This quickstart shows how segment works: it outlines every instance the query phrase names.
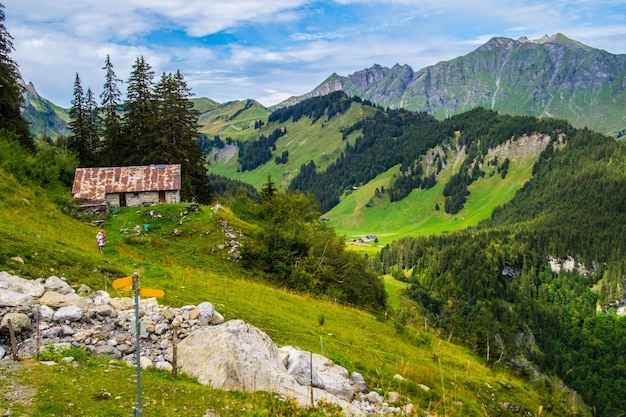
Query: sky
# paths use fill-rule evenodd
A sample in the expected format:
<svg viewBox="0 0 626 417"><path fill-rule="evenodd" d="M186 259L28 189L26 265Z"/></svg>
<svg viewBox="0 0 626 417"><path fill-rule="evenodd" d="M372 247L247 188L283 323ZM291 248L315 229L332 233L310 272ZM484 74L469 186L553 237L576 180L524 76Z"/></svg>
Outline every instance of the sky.
<svg viewBox="0 0 626 417"><path fill-rule="evenodd" d="M161 74L180 70L195 97L206 97L221 103L233 100L254 99L268 108L288 98L308 93L335 72L344 77L377 64L388 67L407 64L415 70L470 53L493 37L538 39L546 35L561 33L584 44L616 54L626 54L626 1L598 0L523 0L331 0L327 1L281 0L0 0L5 7L5 25L13 40L13 57L26 83L32 82L40 95L60 106L69 108L73 95L74 80L78 73L83 89L91 88L97 99L104 83L104 61L109 54L123 94L134 62L142 55L155 73L155 82Z"/></svg>

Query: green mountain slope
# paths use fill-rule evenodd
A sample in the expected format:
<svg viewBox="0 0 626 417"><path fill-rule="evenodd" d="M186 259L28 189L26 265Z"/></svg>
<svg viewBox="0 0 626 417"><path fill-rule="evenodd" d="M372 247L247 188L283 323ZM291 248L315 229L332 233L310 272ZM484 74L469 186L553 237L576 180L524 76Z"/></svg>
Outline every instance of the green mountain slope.
<svg viewBox="0 0 626 417"><path fill-rule="evenodd" d="M232 123L222 122L225 117L221 116L219 123L212 123L203 128L204 133L211 136L219 135L223 142L222 147L211 146L208 158L208 170L212 173L247 182L259 188L270 174L280 188L286 189L302 165L314 161L316 165L323 169L338 158L347 144L355 141L356 133L344 140L341 131L353 125L363 118L373 114L374 110L372 107L355 104L345 112L328 119L313 121L308 117L304 117L295 122L291 120L283 122L267 122L269 113L261 114L262 109L253 111L254 117L237 122L246 127L233 127ZM250 142L257 141L261 135L268 136L276 129L286 129L286 134L277 140L270 160L254 169L242 172L238 158L239 148L235 141ZM283 163L277 164L274 158L282 155L284 151L288 151L288 160ZM258 120L264 120L263 126L255 129L253 123ZM230 111L238 112L244 106L240 106Z"/></svg>
<svg viewBox="0 0 626 417"><path fill-rule="evenodd" d="M510 201L523 184L531 178L532 168L544 147L534 147L525 153L518 153L516 147L502 147L493 149L492 153L498 153L502 159L509 158L511 162L509 172L505 180L498 174L495 166L488 167L485 178L478 180L469 187L470 195L464 208L458 213L453 215L444 212L443 188L455 171L455 165L450 165L444 168L439 175L437 184L429 190L416 189L401 201L391 203L388 198L377 198L377 189L389 188L394 174L397 175L399 167L395 167L353 192L325 215L338 233L352 240L357 240L367 235L376 235L379 241L375 244L385 245L403 237L436 234L464 229L471 226L475 226L481 221L489 218L494 209ZM466 156L455 150L448 150L448 159L461 160ZM535 137L523 137L519 141L532 141Z"/></svg>
<svg viewBox="0 0 626 417"><path fill-rule="evenodd" d="M60 134L64 135L68 133L67 123L69 122L69 115L67 110L56 105L38 94L33 84L29 83L28 85L24 85L25 91L24 96L25 100L22 114L25 120L29 123L32 134L38 137L43 135L54 138Z"/></svg>
<svg viewBox="0 0 626 417"><path fill-rule="evenodd" d="M221 104L205 98L192 99L196 110L200 113L198 122L200 127L199 131L211 137L220 134L238 137L242 134L245 135L247 129L254 127L254 122L260 120L265 120L270 112L254 100L246 100L234 101Z"/></svg>
<svg viewBox="0 0 626 417"><path fill-rule="evenodd" d="M494 208L508 202L517 190L531 177L531 168L541 152L551 140L557 141L560 134L567 134L573 128L561 121L499 115L491 111L479 109L441 121L425 114L375 108L371 103L348 99L342 92L336 92L326 96L306 100L296 105L272 113L263 126L238 131L236 138L223 134L209 145L209 172L250 183L258 189L270 174L281 188L311 192L320 202L325 216L339 233L355 240L366 235L376 235L382 244L404 236L456 230L475 225L490 216ZM271 145L265 144L255 152L268 152L269 157L253 168L244 168L242 149L277 130L286 132ZM466 202L451 210L451 196L445 197L447 184L462 177L467 186ZM289 160L276 162L287 152ZM335 114L337 106L343 109Z"/></svg>
<svg viewBox="0 0 626 417"><path fill-rule="evenodd" d="M625 384L626 380L620 370L624 360L622 343L626 327L626 317L615 312L624 300L625 243L624 239L626 180L623 168L626 161L626 147L624 143L588 130L578 130L562 144L549 144L532 168L532 176L507 204L495 209L490 219L473 228L439 236L403 238L382 249L377 259L381 271L399 274L412 283L406 294L421 304L442 329L452 332L486 354L514 357L521 353L564 378L565 382L579 391L587 403L594 406L598 416L619 415L626 405L622 395L613 388Z"/></svg>

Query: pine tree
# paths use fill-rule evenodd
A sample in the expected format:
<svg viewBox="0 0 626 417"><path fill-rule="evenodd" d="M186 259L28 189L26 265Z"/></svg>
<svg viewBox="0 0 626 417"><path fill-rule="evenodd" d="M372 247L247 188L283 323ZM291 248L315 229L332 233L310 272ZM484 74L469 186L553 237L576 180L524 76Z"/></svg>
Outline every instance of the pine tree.
<svg viewBox="0 0 626 417"><path fill-rule="evenodd" d="M187 201L194 197L200 202L205 203L210 202L210 189L203 156L203 151L197 142L200 135L197 122L198 114L190 100L192 94L181 73L177 70L176 74L163 74L154 88L157 118L156 125L156 132L150 152L145 154L142 163L180 163L182 174L182 198Z"/></svg>
<svg viewBox="0 0 626 417"><path fill-rule="evenodd" d="M262 201L267 202L272 201L277 194L278 190L275 183L272 179L271 174L268 174L266 183L261 186L261 193Z"/></svg>
<svg viewBox="0 0 626 417"><path fill-rule="evenodd" d="M69 124L69 128L72 134L68 144L68 148L76 153L78 157L80 165L84 167L92 167L98 165L98 160L100 149L99 122L98 117L98 107L93 92L89 87L85 94L78 74L76 74L74 86L74 96L69 114L71 119Z"/></svg>
<svg viewBox="0 0 626 417"><path fill-rule="evenodd" d="M101 151L100 141L98 112L99 112L96 100L91 88L88 88L85 97L85 103L86 131L85 129L87 147L89 151L89 166L99 166L99 158Z"/></svg>
<svg viewBox="0 0 626 417"><path fill-rule="evenodd" d="M87 126L88 122L85 110L86 109L85 96L81 81L78 73L76 73L74 85L73 98L69 112L70 120L68 128L72 134L68 142L68 148L76 153L81 166L85 167L89 166L90 158L90 154L86 139Z"/></svg>
<svg viewBox="0 0 626 417"><path fill-rule="evenodd" d="M125 151L120 165L135 165L143 163L145 153L152 148L156 130L153 85L154 72L143 57L139 57L135 62L127 84L127 98L124 104L125 116L123 122L123 132L128 142L128 146Z"/></svg>
<svg viewBox="0 0 626 417"><path fill-rule="evenodd" d="M17 63L9 56L14 49L11 36L8 32L4 24L5 18L4 5L0 2L0 130L4 129L15 133L22 147L32 152L35 152L35 142L30 130L28 122L21 116L21 105L23 102L23 87L20 83L20 77L17 70Z"/></svg>
<svg viewBox="0 0 626 417"><path fill-rule="evenodd" d="M106 71L104 88L100 96L101 101L100 116L100 122L102 126L103 148L101 162L102 166L117 166L122 164L121 156L127 153L125 147L125 143L123 139L120 113L121 103L121 93L117 85L123 81L117 78L113 68L109 55L107 55L103 69Z"/></svg>

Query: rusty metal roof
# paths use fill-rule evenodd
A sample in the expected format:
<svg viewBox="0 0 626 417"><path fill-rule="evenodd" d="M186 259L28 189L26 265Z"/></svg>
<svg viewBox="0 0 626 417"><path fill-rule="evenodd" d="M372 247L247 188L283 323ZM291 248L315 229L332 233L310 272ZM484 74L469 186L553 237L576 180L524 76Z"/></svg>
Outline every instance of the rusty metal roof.
<svg viewBox="0 0 626 417"><path fill-rule="evenodd" d="M112 193L129 192L162 191L181 190L181 165L176 163L171 165L159 165L116 167L84 168L77 168L75 175L72 192L75 198L93 201L104 200L106 194Z"/></svg>

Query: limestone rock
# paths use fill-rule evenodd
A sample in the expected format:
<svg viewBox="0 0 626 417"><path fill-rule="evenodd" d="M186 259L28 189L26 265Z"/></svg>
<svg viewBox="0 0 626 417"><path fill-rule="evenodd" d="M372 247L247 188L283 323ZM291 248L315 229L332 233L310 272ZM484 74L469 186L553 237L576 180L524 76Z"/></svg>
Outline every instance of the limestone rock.
<svg viewBox="0 0 626 417"><path fill-rule="evenodd" d="M213 315L215 311L214 306L209 302L201 302L197 307L198 312L199 310L199 314L198 319L203 322L210 323Z"/></svg>
<svg viewBox="0 0 626 417"><path fill-rule="evenodd" d="M314 366L324 383L326 391L336 396L345 400L350 401L355 397L357 393L366 391L366 386L360 374L355 375L351 378L347 370L343 367L336 364L331 360L321 355L313 354L313 362ZM360 375L361 381L358 380Z"/></svg>
<svg viewBox="0 0 626 417"><path fill-rule="evenodd" d="M79 308L84 311L86 311L88 307L87 301L82 297L74 293L63 294L55 291L48 291L39 299L39 303L53 308L57 308L70 306L74 306Z"/></svg>
<svg viewBox="0 0 626 417"><path fill-rule="evenodd" d="M11 321L11 325L13 329L16 333L20 333L25 330L31 328L31 321L28 315L21 313L8 313L3 316L0 325L0 329L3 331L8 331L9 326L8 322Z"/></svg>
<svg viewBox="0 0 626 417"><path fill-rule="evenodd" d="M115 309L119 311L123 311L130 310L134 308L134 303L132 298L128 297L123 297L121 298L110 298L109 302Z"/></svg>
<svg viewBox="0 0 626 417"><path fill-rule="evenodd" d="M143 369L154 366L153 365L153 363L151 359L147 357L143 356L141 356L140 359L140 367Z"/></svg>
<svg viewBox="0 0 626 417"><path fill-rule="evenodd" d="M106 292L101 290L94 292L89 298L93 301L93 305L106 305L110 304L111 299L110 295Z"/></svg>
<svg viewBox="0 0 626 417"><path fill-rule="evenodd" d="M47 291L54 291L63 294L69 294L73 292L72 288L70 287L68 283L61 279L55 276L51 276L44 282L44 286Z"/></svg>
<svg viewBox="0 0 626 417"><path fill-rule="evenodd" d="M348 400L341 398L326 390L300 385L293 376L289 374L276 346L267 335L256 328L240 320L231 320L219 326L197 328L178 344L178 362L182 371L197 379L201 383L221 389L245 391L263 391L274 392L289 400L294 400L303 405L310 403L312 394L316 405L323 401L329 403L337 404L342 407L347 415L355 416L364 414L360 405L351 404ZM314 355L314 365L324 361ZM322 376L323 385L328 385ZM347 386L351 385L348 379ZM307 352L302 353L305 357ZM347 376L345 369L343 373Z"/></svg>
<svg viewBox="0 0 626 417"><path fill-rule="evenodd" d="M362 374L361 374L357 372L352 372L351 376L351 380L352 386L355 392L358 393L362 393L367 392L367 386Z"/></svg>
<svg viewBox="0 0 626 417"><path fill-rule="evenodd" d="M366 399L371 403L377 405L375 404L380 404L383 402L383 398L377 392L373 391L371 391L366 395Z"/></svg>
<svg viewBox="0 0 626 417"><path fill-rule="evenodd" d="M294 379L288 375L276 347L268 336L256 328L240 320L232 320L220 326L206 327L196 330L178 344L178 363L183 371L196 378L200 383L222 389L250 391L263 390L276 393L290 378L292 382L286 385L297 385Z"/></svg>
<svg viewBox="0 0 626 417"><path fill-rule="evenodd" d="M398 392L392 391L391 391L387 393L388 402L392 404L394 404L398 402L401 396Z"/></svg>
<svg viewBox="0 0 626 417"><path fill-rule="evenodd" d="M39 312L40 320L52 320L54 314L54 310L50 307L46 305L42 305L40 306L39 307Z"/></svg>
<svg viewBox="0 0 626 417"><path fill-rule="evenodd" d="M88 313L91 318L95 317L98 315L101 317L114 318L118 317L117 311L109 304L103 304L99 305L94 305L89 308Z"/></svg>
<svg viewBox="0 0 626 417"><path fill-rule="evenodd" d="M294 376L297 382L301 385L306 386L313 385L314 387L324 389L324 382L320 377L316 369L313 369L311 361L311 355L307 353L296 349L290 346L285 346L278 350L284 364L287 369L287 373Z"/></svg>
<svg viewBox="0 0 626 417"><path fill-rule="evenodd" d="M7 290L28 295L37 298L41 296L45 291L45 287L40 283L36 281L28 280L12 275L3 271L0 274L0 290ZM1 293L5 291L0 291Z"/></svg>
<svg viewBox="0 0 626 417"><path fill-rule="evenodd" d="M214 311L211 317L210 324L215 325L219 325L223 323L224 322L224 318L223 315L216 311Z"/></svg>
<svg viewBox="0 0 626 417"><path fill-rule="evenodd" d="M53 317L54 321L60 322L67 321L73 322L81 320L85 314L84 310L74 305L69 305L60 308L54 313Z"/></svg>
<svg viewBox="0 0 626 417"><path fill-rule="evenodd" d="M0 307L14 307L27 306L33 303L33 297L27 294L17 292L10 290L0 290Z"/></svg>

